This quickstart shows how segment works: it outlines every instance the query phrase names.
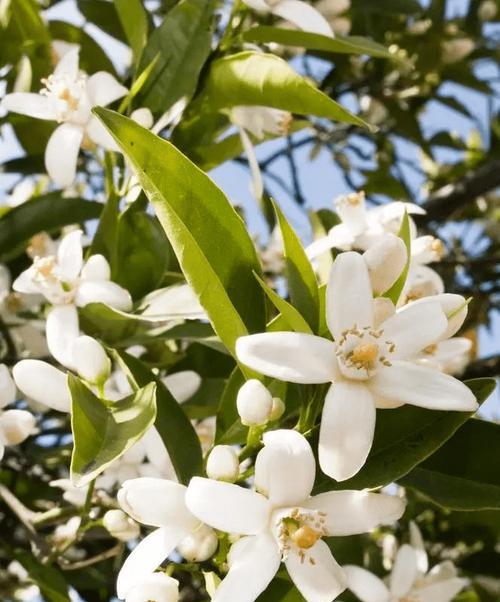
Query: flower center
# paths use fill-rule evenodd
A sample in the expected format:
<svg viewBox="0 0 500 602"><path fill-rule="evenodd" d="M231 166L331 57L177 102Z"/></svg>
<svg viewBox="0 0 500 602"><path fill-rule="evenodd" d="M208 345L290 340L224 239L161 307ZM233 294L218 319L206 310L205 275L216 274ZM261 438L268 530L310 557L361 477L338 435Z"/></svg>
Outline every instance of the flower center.
<svg viewBox="0 0 500 602"><path fill-rule="evenodd" d="M79 114L86 104L86 86L87 76L84 74L79 74L75 79L66 74L52 74L48 77L41 80L44 87L39 93L43 95L52 98L56 101L63 101L56 104L57 116L57 121L60 122L71 120L79 120L85 116ZM87 113L84 118L88 118ZM88 111L91 111L89 106Z"/></svg>
<svg viewBox="0 0 500 602"><path fill-rule="evenodd" d="M307 559L310 564L315 564L314 558L309 554L306 551L311 549L326 533L325 526L325 513L313 510L309 510L294 508L289 512L280 516L276 524L278 544L284 561L292 550L298 555L302 563Z"/></svg>
<svg viewBox="0 0 500 602"><path fill-rule="evenodd" d="M300 548L305 549L309 549L320 539L322 534L318 531L307 525L303 525L298 528L291 536L292 541Z"/></svg>
<svg viewBox="0 0 500 602"><path fill-rule="evenodd" d="M34 261L34 267L36 274L35 279L38 281L51 281L53 282L57 280L57 275L56 277L55 270L57 265L56 260L54 256L50 256L46 257L36 257Z"/></svg>
<svg viewBox="0 0 500 602"><path fill-rule="evenodd" d="M337 349L336 353L340 369L343 375L347 378L357 380L366 380L372 377L380 366L392 366L388 358L395 350L395 345L390 341L384 339L382 330L377 330L370 327L359 328L355 325L354 327L343 332L340 339L337 343Z"/></svg>
<svg viewBox="0 0 500 602"><path fill-rule="evenodd" d="M376 360L380 349L376 343L361 343L352 350L349 355L349 359L353 364L362 368L373 369Z"/></svg>

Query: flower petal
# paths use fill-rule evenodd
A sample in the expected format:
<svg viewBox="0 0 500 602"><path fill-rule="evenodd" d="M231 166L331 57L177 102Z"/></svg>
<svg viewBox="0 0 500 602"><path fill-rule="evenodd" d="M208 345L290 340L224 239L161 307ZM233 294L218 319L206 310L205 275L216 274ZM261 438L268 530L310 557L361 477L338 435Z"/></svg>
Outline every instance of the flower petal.
<svg viewBox="0 0 500 602"><path fill-rule="evenodd" d="M111 274L110 266L106 258L100 254L94 254L87 259L81 271L81 277L83 280L106 281L110 280Z"/></svg>
<svg viewBox="0 0 500 602"><path fill-rule="evenodd" d="M343 332L356 326L360 328L373 326L373 301L371 284L366 264L362 256L355 252L346 252L337 256L332 268L326 294L326 304L327 324L335 340L339 340Z"/></svg>
<svg viewBox="0 0 500 602"><path fill-rule="evenodd" d="M134 549L125 561L119 573L117 580L117 594L119 598L124 599L130 589L146 576L154 571L171 553L184 536L188 534L182 527L176 526L172 526L167 528L160 528L155 530L142 540Z"/></svg>
<svg viewBox="0 0 500 602"><path fill-rule="evenodd" d="M29 116L34 118L53 121L57 119L57 107L51 98L35 93L20 93L7 94L1 102L1 106L7 111Z"/></svg>
<svg viewBox="0 0 500 602"><path fill-rule="evenodd" d="M286 568L292 581L307 602L331 602L347 587L347 579L341 567L334 559L330 550L324 541L320 540L307 551L305 561L295 550L290 551L285 561ZM309 557L314 562L309 562Z"/></svg>
<svg viewBox="0 0 500 602"><path fill-rule="evenodd" d="M180 403L182 403L192 397L200 387L202 380L200 376L195 372L191 370L186 370L170 374L163 378L162 381L166 386L174 398Z"/></svg>
<svg viewBox="0 0 500 602"><path fill-rule="evenodd" d="M121 85L110 73L102 71L98 71L88 78L87 85L87 89L90 101L92 106L107 106L116 100L125 96L128 92L127 88Z"/></svg>
<svg viewBox="0 0 500 602"><path fill-rule="evenodd" d="M390 578L390 590L392 595L396 597L403 597L408 593L417 577L417 556L415 551L409 544L404 544L398 551Z"/></svg>
<svg viewBox="0 0 500 602"><path fill-rule="evenodd" d="M74 343L79 335L79 323L78 314L75 306L71 304L53 307L49 312L46 321L46 333L48 349L53 357L62 365L70 369L74 369L73 355L72 351Z"/></svg>
<svg viewBox="0 0 500 602"><path fill-rule="evenodd" d="M340 381L332 384L326 396L321 421L318 452L319 456L319 461L322 471L338 481L346 480L356 474L365 463L373 442L376 417L374 401L370 392L364 384L351 381Z"/></svg>
<svg viewBox="0 0 500 602"><path fill-rule="evenodd" d="M348 588L363 602L388 602L390 597L389 591L384 582L374 574L360 567L352 565L347 565L342 567L347 578Z"/></svg>
<svg viewBox="0 0 500 602"><path fill-rule="evenodd" d="M132 308L132 300L129 292L114 282L99 280L86 280L81 282L77 290L75 298L75 302L77 306L82 307L90 303L103 303L118 310L125 311L130 311Z"/></svg>
<svg viewBox="0 0 500 602"><path fill-rule="evenodd" d="M322 35L329 37L333 37L334 35L328 21L314 8L305 2L298 0L282 0L272 7L271 12L280 17L289 21L301 29L305 31Z"/></svg>
<svg viewBox="0 0 500 602"><path fill-rule="evenodd" d="M212 602L254 602L259 595L264 591L279 569L281 558L279 549L273 538L266 533L255 536L245 537L233 544L229 553L229 571L215 592Z"/></svg>
<svg viewBox="0 0 500 602"><path fill-rule="evenodd" d="M57 254L57 260L58 266L62 280L70 282L74 281L79 276L83 263L82 234L84 233L80 230L74 230L65 236L60 243Z"/></svg>
<svg viewBox="0 0 500 602"><path fill-rule="evenodd" d="M469 584L467 579L456 577L421 587L416 590L418 597L426 602L451 602L463 588Z"/></svg>
<svg viewBox="0 0 500 602"><path fill-rule="evenodd" d="M305 384L316 384L328 382L333 379L336 360L334 344L326 339L316 336L302 333L288 332L272 332L240 337L236 343L236 351L238 359L244 364L264 374L286 381Z"/></svg>
<svg viewBox="0 0 500 602"><path fill-rule="evenodd" d="M315 460L311 447L305 437L296 431L285 429L265 433L263 437L264 446L257 456L255 466L255 489L267 496L274 507L283 506L297 506L309 497L313 487L315 478Z"/></svg>
<svg viewBox="0 0 500 602"><path fill-rule="evenodd" d="M68 76L73 79L76 79L79 73L79 57L80 45L74 45L74 47L70 49L62 55L56 66L54 70L54 75L58 76L63 75Z"/></svg>
<svg viewBox="0 0 500 602"><path fill-rule="evenodd" d="M369 388L375 397L392 401L401 402L429 409L463 411L473 412L479 407L471 390L464 384L453 377L429 368L402 361L394 361L391 367L380 368L378 372L369 382Z"/></svg>
<svg viewBox="0 0 500 602"><path fill-rule="evenodd" d="M390 495L360 491L343 490L323 493L310 498L303 506L307 508L320 511L325 513L325 526L328 536L344 536L368 532L381 525L392 524L403 515L405 508L405 503L401 498Z"/></svg>
<svg viewBox="0 0 500 602"><path fill-rule="evenodd" d="M121 152L118 145L112 136L96 116L92 115L85 126L85 131L88 137L96 144L110 151Z"/></svg>
<svg viewBox="0 0 500 602"><path fill-rule="evenodd" d="M414 521L410 521L409 525L410 529L410 543L412 547L416 552L417 566L418 571L422 574L428 573L429 565L427 553L425 549L424 541L420 530L417 525Z"/></svg>
<svg viewBox="0 0 500 602"><path fill-rule="evenodd" d="M9 371L9 370L5 364L0 364L0 410L4 408L15 401L17 397L16 385Z"/></svg>
<svg viewBox="0 0 500 602"><path fill-rule="evenodd" d="M62 187L70 186L74 181L76 173L78 155L83 136L83 131L82 127L68 123L61 123L54 131L50 137L45 150L45 165L48 173L52 180L58 185Z"/></svg>
<svg viewBox="0 0 500 602"><path fill-rule="evenodd" d="M264 185L261 172L258 161L256 156L254 147L250 138L246 131L240 127L239 132L242 145L247 157L248 164L250 168L251 178L251 188L254 196L258 202L261 200L264 190Z"/></svg>
<svg viewBox="0 0 500 602"><path fill-rule="evenodd" d="M179 526L188 532L197 526L199 522L189 511L185 504L186 487L177 483L163 479L143 477L125 481L118 493L118 501L124 511L137 521L152 526Z"/></svg>
<svg viewBox="0 0 500 602"><path fill-rule="evenodd" d="M460 329L464 322L468 312L468 306L466 300L462 295L447 293L442 293L433 296L432 301L438 302L441 306L442 310L447 317L447 327L444 333L441 335L440 340L444 340L451 337ZM415 301L409 304L411 306L425 304L429 299L424 298Z"/></svg>
<svg viewBox="0 0 500 602"><path fill-rule="evenodd" d="M40 294L40 289L37 285L35 281L36 272L32 265L30 267L22 272L13 282L12 287L14 291L26 294Z"/></svg>
<svg viewBox="0 0 500 602"><path fill-rule="evenodd" d="M385 321L381 326L384 339L393 342L396 350L389 357L397 359L405 359L411 357L426 347L436 342L447 328L447 320L440 304L433 301L431 297L424 303L406 305Z"/></svg>
<svg viewBox="0 0 500 602"><path fill-rule="evenodd" d="M55 410L63 412L70 412L71 408L71 399L69 390L67 384L67 378L66 374L48 363L39 360L28 359L19 361L13 368L13 376L17 386L24 395Z"/></svg>
<svg viewBox="0 0 500 602"><path fill-rule="evenodd" d="M36 423L35 416L28 411L16 409L13 409L0 412L0 440L6 445L17 445L21 443L35 431Z"/></svg>
<svg viewBox="0 0 500 602"><path fill-rule="evenodd" d="M203 522L217 529L230 533L235 533L245 535L251 535L259 533L265 526L269 519L270 505L265 497L248 489L232 484L199 477L194 477L190 482L186 495L186 503L189 510Z"/></svg>

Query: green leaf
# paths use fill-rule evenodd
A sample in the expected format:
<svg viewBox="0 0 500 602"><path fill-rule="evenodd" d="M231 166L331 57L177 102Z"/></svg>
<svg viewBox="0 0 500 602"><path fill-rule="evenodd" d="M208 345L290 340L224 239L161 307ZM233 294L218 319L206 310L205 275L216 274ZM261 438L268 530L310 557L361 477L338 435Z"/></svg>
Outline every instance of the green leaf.
<svg viewBox="0 0 500 602"><path fill-rule="evenodd" d="M65 226L78 223L82 223L88 220L98 218L103 208L102 204L78 198L63 198L59 192L52 192L32 199L10 210L0 218L0 260L5 261L19 255L23 252L31 238L36 234L43 231L51 233Z"/></svg>
<svg viewBox="0 0 500 602"><path fill-rule="evenodd" d="M112 37L126 43L126 37L113 2L106 0L77 0L78 8L85 18Z"/></svg>
<svg viewBox="0 0 500 602"><path fill-rule="evenodd" d="M142 52L147 42L148 34L148 21L147 14L140 0L114 0L115 8L126 37L133 53L135 63L139 62Z"/></svg>
<svg viewBox="0 0 500 602"><path fill-rule="evenodd" d="M377 2L373 2L372 0L353 0L353 7L356 11L372 13L386 14L390 16L410 15L424 11L423 10L422 5L416 0L377 0Z"/></svg>
<svg viewBox="0 0 500 602"><path fill-rule="evenodd" d="M411 242L410 221L407 212L405 211L398 236L402 239L405 244L407 251L407 260L404 268L397 280L394 283L382 296L390 299L396 307L399 299L404 288L410 267L411 259Z"/></svg>
<svg viewBox="0 0 500 602"><path fill-rule="evenodd" d="M190 99L196 88L200 72L211 50L212 32L215 8L217 4L215 0L182 0L166 15L162 23L152 34L143 52L141 67L143 68L159 54L160 58L157 64L141 99L142 104L148 107L154 112L160 111L165 112L177 101L184 98Z"/></svg>
<svg viewBox="0 0 500 602"><path fill-rule="evenodd" d="M212 64L203 95L203 104L209 106L211 111L241 105L262 105L288 111L302 115L313 115L369 128L368 124L331 99L319 90L305 78L299 75L282 59L274 55L250 51L246 51L216 60Z"/></svg>
<svg viewBox="0 0 500 602"><path fill-rule="evenodd" d="M104 205L90 249L90 254L103 254L112 266L115 261L118 221L120 210L120 199L117 195L111 194Z"/></svg>
<svg viewBox="0 0 500 602"><path fill-rule="evenodd" d="M68 585L65 580L62 573L53 566L40 564L30 553L20 550L15 553L15 558L23 567L27 572L29 576L36 584L40 588L40 592L46 602L70 602L71 599L68 592Z"/></svg>
<svg viewBox="0 0 500 602"><path fill-rule="evenodd" d="M147 201L143 196L131 203L119 217L117 229L117 248L112 272L113 280L128 290L134 299L138 298L159 287L161 283L168 264L169 256L169 245L162 228L157 218L146 213Z"/></svg>
<svg viewBox="0 0 500 602"><path fill-rule="evenodd" d="M218 444L237 444L245 441L248 428L242 425L237 411L236 400L238 392L241 387L245 382L245 377L240 369L236 367L231 374L227 382L223 392L217 414L216 432L215 441Z"/></svg>
<svg viewBox="0 0 500 602"><path fill-rule="evenodd" d="M489 510L500 510L500 474L497 461L500 456L500 425L476 419L472 419L465 423L438 451L400 480L401 484L416 489L441 506L449 509L466 511Z"/></svg>
<svg viewBox="0 0 500 602"><path fill-rule="evenodd" d="M201 473L203 464L202 454L199 439L190 421L187 417L182 408L159 378L154 375L141 361L124 352L113 352L131 382L140 387L152 382L156 384L156 415L155 426L168 452L179 481L187 485L191 477Z"/></svg>
<svg viewBox="0 0 500 602"><path fill-rule="evenodd" d="M236 339L251 332L262 332L265 327L265 310L263 293L254 277L253 272L261 273L255 249L243 222L222 192L205 173L200 170L171 144L159 138L130 120L109 110L98 108L96 112L126 154L155 210L173 248L183 272L207 312L215 331L234 355Z"/></svg>
<svg viewBox="0 0 500 602"><path fill-rule="evenodd" d="M299 238L286 219L286 218L275 202L274 207L278 220L283 240L287 279L290 298L293 305L306 320L313 331L317 332L319 320L319 304L318 285L314 271Z"/></svg>
<svg viewBox="0 0 500 602"><path fill-rule="evenodd" d="M357 36L346 37L337 35L333 38L318 34L304 31L294 30L268 26L256 26L243 34L243 39L248 42L259 43L277 43L285 46L302 47L311 50L336 53L367 55L374 57L387 58L395 60L396 56L392 54L382 45L368 38Z"/></svg>
<svg viewBox="0 0 500 602"><path fill-rule="evenodd" d="M359 473L350 479L339 483L325 477L321 477L318 489L324 491L331 489L359 489L380 487L399 480L438 449L471 417L473 413L428 410L406 405L401 408L378 410L374 441L372 449L366 463ZM488 378L481 378L464 382L475 394L479 403L483 402L495 388L495 380Z"/></svg>
<svg viewBox="0 0 500 602"><path fill-rule="evenodd" d="M145 386L126 398L113 402L100 399L80 380L72 375L68 375L68 383L72 400L72 408L71 421L74 445L71 461L71 477L77 487L88 483L101 473L136 443L155 420L156 410L156 384L150 380Z"/></svg>
<svg viewBox="0 0 500 602"><path fill-rule="evenodd" d="M303 332L311 334L313 333L309 325L297 309L280 296L257 275L254 275L262 288L270 300L286 321L291 329L296 332Z"/></svg>

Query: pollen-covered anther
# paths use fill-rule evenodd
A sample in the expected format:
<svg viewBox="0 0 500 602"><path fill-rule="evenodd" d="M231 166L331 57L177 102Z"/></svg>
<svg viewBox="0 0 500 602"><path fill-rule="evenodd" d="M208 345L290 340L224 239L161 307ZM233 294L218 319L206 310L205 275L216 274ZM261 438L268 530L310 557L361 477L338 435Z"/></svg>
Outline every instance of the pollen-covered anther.
<svg viewBox="0 0 500 602"><path fill-rule="evenodd" d="M441 258L445 255L446 251L442 241L436 238L432 241L431 245L431 249Z"/></svg>
<svg viewBox="0 0 500 602"><path fill-rule="evenodd" d="M351 363L357 366L369 369L373 368L379 352L379 346L375 343L362 343L358 345L349 353L348 358Z"/></svg>
<svg viewBox="0 0 500 602"><path fill-rule="evenodd" d="M322 537L322 533L318 531L307 525L303 525L294 532L291 537L292 541L300 548L304 549L308 549L314 546L317 541Z"/></svg>
<svg viewBox="0 0 500 602"><path fill-rule="evenodd" d="M437 344L431 344L424 349L424 353L430 355L434 355L436 352L438 348Z"/></svg>
<svg viewBox="0 0 500 602"><path fill-rule="evenodd" d="M39 257L35 258L34 263L34 267L36 271L37 277L41 280L55 280L56 278L54 271L56 267L56 260L54 256L50 256L46 257Z"/></svg>

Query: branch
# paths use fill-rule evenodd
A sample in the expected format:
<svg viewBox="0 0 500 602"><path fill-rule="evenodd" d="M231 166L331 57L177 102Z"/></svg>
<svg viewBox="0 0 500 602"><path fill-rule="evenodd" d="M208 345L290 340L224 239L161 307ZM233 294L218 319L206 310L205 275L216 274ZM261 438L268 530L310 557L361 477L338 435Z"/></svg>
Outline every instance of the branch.
<svg viewBox="0 0 500 602"><path fill-rule="evenodd" d="M500 355L489 356L489 357L474 361L467 368L463 377L465 379L485 377L498 377L500 374Z"/></svg>
<svg viewBox="0 0 500 602"><path fill-rule="evenodd" d="M450 217L454 213L473 201L479 196L500 186L500 160L495 160L480 167L476 170L467 175L460 181L453 184L446 185L430 196L423 206L426 210L427 214L419 217L418 221L423 223L440 220Z"/></svg>

